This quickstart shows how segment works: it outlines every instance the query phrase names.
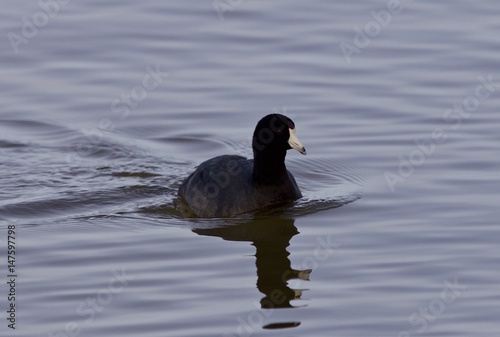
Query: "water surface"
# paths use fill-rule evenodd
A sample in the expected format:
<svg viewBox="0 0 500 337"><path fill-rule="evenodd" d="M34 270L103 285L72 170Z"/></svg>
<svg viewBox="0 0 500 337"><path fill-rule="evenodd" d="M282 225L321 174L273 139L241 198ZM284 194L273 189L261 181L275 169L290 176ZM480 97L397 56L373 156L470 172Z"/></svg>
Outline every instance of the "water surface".
<svg viewBox="0 0 500 337"><path fill-rule="evenodd" d="M498 336L500 291L498 210L500 185L499 116L500 97L499 4L495 1L403 1L398 13L387 16L388 1L317 2L248 0L228 2L224 12L210 1L174 1L154 2L110 1L61 2L47 15L36 2L15 2L6 7L0 25L3 42L0 46L0 242L5 253L8 226L16 226L17 319L15 332L6 326L7 285L0 286L3 316L0 336L447 336ZM305 196L293 206L223 219L186 218L177 205L176 190L184 178L202 161L221 154L252 155L250 138L257 120L275 111L292 117L308 156L289 151L286 162ZM357 30L374 29L360 46ZM358 50L347 58L340 45L355 46ZM7 260L1 258L2 280L6 280ZM25 27L27 21L38 25L36 32ZM12 43L13 34L23 39L18 45Z"/></svg>

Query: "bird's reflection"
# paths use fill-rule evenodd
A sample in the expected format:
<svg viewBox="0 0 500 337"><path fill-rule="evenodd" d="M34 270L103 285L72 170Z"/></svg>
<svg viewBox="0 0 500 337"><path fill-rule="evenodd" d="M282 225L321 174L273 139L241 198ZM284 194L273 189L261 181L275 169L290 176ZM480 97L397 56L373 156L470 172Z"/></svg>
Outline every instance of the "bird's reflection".
<svg viewBox="0 0 500 337"><path fill-rule="evenodd" d="M312 270L296 270L291 267L291 263L288 257L290 253L287 251L291 238L299 233L294 224L294 220L286 218L269 218L265 219L254 219L244 223L228 225L215 228L197 228L192 230L199 235L215 236L220 237L225 240L234 241L245 241L252 242L256 249L257 287L260 292L265 295L260 301L261 309L288 308L294 308L290 301L300 299L302 292L300 289L291 289L288 285L288 281L294 279L308 280Z"/></svg>

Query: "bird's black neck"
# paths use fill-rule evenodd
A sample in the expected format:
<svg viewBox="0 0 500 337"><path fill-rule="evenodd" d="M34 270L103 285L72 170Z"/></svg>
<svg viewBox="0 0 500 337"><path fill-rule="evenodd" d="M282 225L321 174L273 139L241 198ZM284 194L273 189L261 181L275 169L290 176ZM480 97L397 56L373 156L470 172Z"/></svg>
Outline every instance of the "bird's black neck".
<svg viewBox="0 0 500 337"><path fill-rule="evenodd" d="M270 153L255 151L254 152L253 178L255 182L265 184L273 184L277 185L284 181L284 180L288 178L285 162L286 150L282 151Z"/></svg>

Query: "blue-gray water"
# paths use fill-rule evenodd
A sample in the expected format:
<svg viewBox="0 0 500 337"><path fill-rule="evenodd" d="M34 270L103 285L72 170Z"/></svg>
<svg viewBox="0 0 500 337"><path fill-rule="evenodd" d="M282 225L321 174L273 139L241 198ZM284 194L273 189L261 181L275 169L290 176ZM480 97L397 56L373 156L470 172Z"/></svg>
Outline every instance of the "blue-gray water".
<svg viewBox="0 0 500 337"><path fill-rule="evenodd" d="M500 3L496 1L405 1L393 8L394 1L215 1L45 1L42 7L34 1L11 2L2 9L0 56L0 274L1 336L246 336L494 336L500 335L500 232L499 228L500 152ZM176 188L198 163L219 154L251 155L250 138L257 120L274 110L292 117L308 153L306 157L290 150L286 160L305 196L292 208L222 220L185 218L176 205ZM15 226L16 266L16 330L7 327L7 226Z"/></svg>

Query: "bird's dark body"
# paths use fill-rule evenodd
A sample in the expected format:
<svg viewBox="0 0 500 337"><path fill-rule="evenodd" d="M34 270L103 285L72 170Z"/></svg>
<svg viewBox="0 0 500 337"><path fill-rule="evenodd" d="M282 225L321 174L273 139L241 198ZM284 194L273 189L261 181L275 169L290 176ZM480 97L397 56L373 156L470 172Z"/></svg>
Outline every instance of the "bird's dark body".
<svg viewBox="0 0 500 337"><path fill-rule="evenodd" d="M275 181L271 184L259 183L255 182L253 177L254 161L235 155L224 155L207 160L199 165L195 171L180 185L178 193L186 202L195 214L202 217L226 217L266 207L292 202L302 197L301 193L292 174L287 170L285 175L279 181ZM228 193L229 189L238 193Z"/></svg>
<svg viewBox="0 0 500 337"><path fill-rule="evenodd" d="M247 159L241 156L231 155L219 156L208 160L199 165L193 173L185 179L179 188L178 194L196 215L202 217L227 217L263 208L292 202L302 197L300 190L290 172L286 169L285 160L287 150L294 149L305 155L306 150L296 135L295 125L292 120L281 114L271 114L264 117L258 122L253 134L252 141L253 159Z"/></svg>

